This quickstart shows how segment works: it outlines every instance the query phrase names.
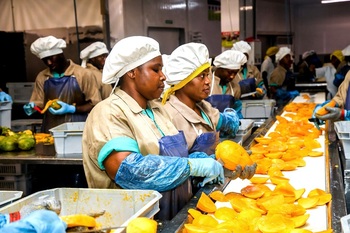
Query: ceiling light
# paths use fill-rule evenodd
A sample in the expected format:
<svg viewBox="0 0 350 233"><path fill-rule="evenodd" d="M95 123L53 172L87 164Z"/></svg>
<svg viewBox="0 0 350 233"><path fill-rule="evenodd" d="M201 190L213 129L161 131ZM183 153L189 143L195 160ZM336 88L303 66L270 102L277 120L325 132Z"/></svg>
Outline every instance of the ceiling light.
<svg viewBox="0 0 350 233"><path fill-rule="evenodd" d="M323 4L330 3L345 2L346 2L350 1L350 0L322 0L321 3Z"/></svg>

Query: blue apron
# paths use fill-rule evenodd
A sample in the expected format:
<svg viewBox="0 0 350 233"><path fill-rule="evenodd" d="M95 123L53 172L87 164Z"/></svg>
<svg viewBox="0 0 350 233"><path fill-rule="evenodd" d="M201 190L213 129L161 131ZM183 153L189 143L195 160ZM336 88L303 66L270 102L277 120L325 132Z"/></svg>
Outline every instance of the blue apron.
<svg viewBox="0 0 350 233"><path fill-rule="evenodd" d="M205 99L207 102L211 103L212 106L216 108L221 112L222 112L227 108L234 108L235 100L234 96L227 94L215 94L210 96Z"/></svg>
<svg viewBox="0 0 350 233"><path fill-rule="evenodd" d="M77 81L74 76L64 76L60 78L48 78L44 83L44 94L45 92L44 101L45 104L48 100L58 99L68 104L82 105L88 103L85 100L85 96L81 90ZM48 111L44 114L41 132L49 132L49 128L50 129L66 122L74 122L85 121L87 117L87 113L79 113L59 115L53 115Z"/></svg>
<svg viewBox="0 0 350 233"><path fill-rule="evenodd" d="M193 196L192 192L192 188L191 183L189 179L174 189L165 192L161 192L162 196L160 200L160 211L156 214L156 219L163 220L171 220L189 201ZM187 143L183 131L179 131L179 133L175 135L162 137L159 141L159 146L160 150L159 154L163 156L169 156L189 158L188 157Z"/></svg>
<svg viewBox="0 0 350 233"><path fill-rule="evenodd" d="M244 94L256 91L256 82L255 78L246 78L248 79L244 79L239 82L240 87L241 91L241 94Z"/></svg>
<svg viewBox="0 0 350 233"><path fill-rule="evenodd" d="M348 88L347 93L345 104L345 106L344 106L346 110L350 110L350 88Z"/></svg>

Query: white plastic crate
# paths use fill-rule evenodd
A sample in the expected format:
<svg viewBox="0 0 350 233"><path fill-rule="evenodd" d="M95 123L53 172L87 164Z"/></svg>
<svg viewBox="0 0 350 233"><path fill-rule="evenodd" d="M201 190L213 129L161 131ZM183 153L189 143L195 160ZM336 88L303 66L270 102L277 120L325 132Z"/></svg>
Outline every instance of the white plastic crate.
<svg viewBox="0 0 350 233"><path fill-rule="evenodd" d="M157 191L149 190L136 190L114 189L99 189L77 188L56 188L37 192L8 205L3 208L0 208L0 213L9 213L19 211L22 207L42 198L53 197L61 202L61 209L60 216L76 214L86 214L99 212L104 210L106 212L101 216L96 218L97 223L101 225L101 227L111 227L122 226L126 227L131 220L137 217L144 217L153 218L156 213L159 212L159 201L162 196ZM125 232L125 230L119 229L114 232Z"/></svg>
<svg viewBox="0 0 350 233"><path fill-rule="evenodd" d="M0 191L0 207L2 207L22 197L23 193L23 191Z"/></svg>
<svg viewBox="0 0 350 233"><path fill-rule="evenodd" d="M0 126L11 128L11 121L12 103L7 101L5 102L0 102Z"/></svg>
<svg viewBox="0 0 350 233"><path fill-rule="evenodd" d="M348 121L338 121L334 123L334 128L340 142L341 142L343 149L345 158L348 159L350 159L350 122Z"/></svg>
<svg viewBox="0 0 350 233"><path fill-rule="evenodd" d="M240 120L241 124L237 133L236 132L236 137L232 140L242 145L247 138L251 135L252 129L254 125L254 120L248 119L242 119Z"/></svg>
<svg viewBox="0 0 350 233"><path fill-rule="evenodd" d="M28 103L32 94L34 86L34 82L14 82L12 83L10 82L5 84L8 89L8 94L12 97L13 101L13 103L24 103L22 104Z"/></svg>
<svg viewBox="0 0 350 233"><path fill-rule="evenodd" d="M54 143L56 152L58 157L65 157L82 158L82 138L83 130L86 122L70 122L68 123L64 123L53 128L49 129L54 139Z"/></svg>
<svg viewBox="0 0 350 233"><path fill-rule="evenodd" d="M276 101L272 99L265 99L263 100L242 100L242 112L243 118L249 119L264 118L268 118L274 115L274 108L276 104Z"/></svg>

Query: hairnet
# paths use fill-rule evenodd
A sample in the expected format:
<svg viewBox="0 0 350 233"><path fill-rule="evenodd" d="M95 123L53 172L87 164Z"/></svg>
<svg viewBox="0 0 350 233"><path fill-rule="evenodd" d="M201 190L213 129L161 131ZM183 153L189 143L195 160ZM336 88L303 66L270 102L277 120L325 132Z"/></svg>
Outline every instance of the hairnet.
<svg viewBox="0 0 350 233"><path fill-rule="evenodd" d="M164 69L165 73L166 79L167 84L171 86L164 94L163 102L165 102L171 94L180 89L184 86L194 78L198 76L201 72L210 67L209 52L207 48L204 44L191 42L180 46L175 49L170 55L165 63Z"/></svg>
<svg viewBox="0 0 350 233"><path fill-rule="evenodd" d="M344 56L341 50L337 50L333 51L333 52L330 56L331 60L334 55L340 62L344 61Z"/></svg>
<svg viewBox="0 0 350 233"><path fill-rule="evenodd" d="M277 53L276 54L276 62L280 61L281 60L287 55L290 54L288 55L292 55L291 50L287 47L281 47Z"/></svg>
<svg viewBox="0 0 350 233"><path fill-rule="evenodd" d="M280 47L274 46L270 47L269 47L266 52L266 56L270 56L274 55L278 52L279 48Z"/></svg>
<svg viewBox="0 0 350 233"><path fill-rule="evenodd" d="M350 45L347 46L347 47L342 50L343 56L350 56Z"/></svg>
<svg viewBox="0 0 350 233"><path fill-rule="evenodd" d="M304 60L310 56L314 55L315 54L317 53L313 50L310 50L305 52L302 54L302 59Z"/></svg>
<svg viewBox="0 0 350 233"><path fill-rule="evenodd" d="M86 66L86 62L90 59L99 56L103 54L108 54L109 52L106 46L103 42L97 42L93 43L88 46L80 52L80 59L82 59L82 63L81 66L85 68Z"/></svg>
<svg viewBox="0 0 350 233"><path fill-rule="evenodd" d="M66 48L66 43L63 39L59 39L53 36L49 36L45 37L39 38L32 43L30 48L31 52L39 58L41 59L47 57L62 53L63 53L63 48Z"/></svg>
<svg viewBox="0 0 350 233"><path fill-rule="evenodd" d="M161 55L159 48L159 43L155 40L149 37L141 36L132 36L123 39L116 43L112 50L107 57L105 63L103 70L102 78L102 82L107 84L118 83L120 78L127 72L147 62L156 57Z"/></svg>
<svg viewBox="0 0 350 233"><path fill-rule="evenodd" d="M242 65L244 65L247 61L247 57L242 52L234 50L227 50L215 57L214 64L217 68L224 68L233 70L236 69L240 69Z"/></svg>
<svg viewBox="0 0 350 233"><path fill-rule="evenodd" d="M235 43L234 43L231 49L233 50L240 51L240 52L249 54L251 50L251 47L247 42L243 41L239 41Z"/></svg>

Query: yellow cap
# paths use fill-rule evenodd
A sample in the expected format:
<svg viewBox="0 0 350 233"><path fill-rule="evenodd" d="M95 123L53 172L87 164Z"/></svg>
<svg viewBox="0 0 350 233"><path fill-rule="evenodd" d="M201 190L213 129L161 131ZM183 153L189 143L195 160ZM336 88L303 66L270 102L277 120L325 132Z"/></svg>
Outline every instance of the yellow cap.
<svg viewBox="0 0 350 233"><path fill-rule="evenodd" d="M344 60L344 56L341 50L337 50L333 51L333 52L330 56L331 59L333 55L334 56L341 62Z"/></svg>
<svg viewBox="0 0 350 233"><path fill-rule="evenodd" d="M279 47L275 46L268 48L266 52L266 56L270 56L274 55L279 51Z"/></svg>

